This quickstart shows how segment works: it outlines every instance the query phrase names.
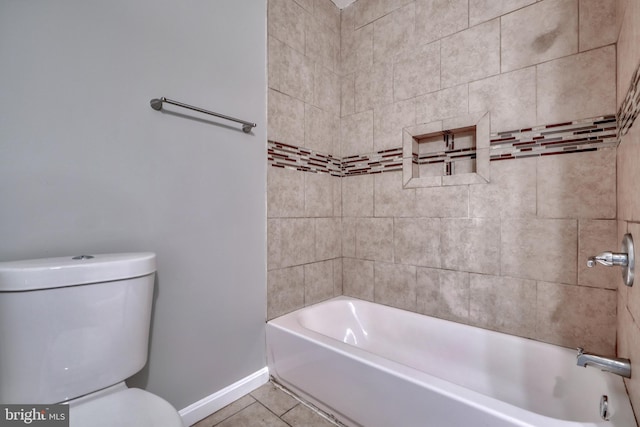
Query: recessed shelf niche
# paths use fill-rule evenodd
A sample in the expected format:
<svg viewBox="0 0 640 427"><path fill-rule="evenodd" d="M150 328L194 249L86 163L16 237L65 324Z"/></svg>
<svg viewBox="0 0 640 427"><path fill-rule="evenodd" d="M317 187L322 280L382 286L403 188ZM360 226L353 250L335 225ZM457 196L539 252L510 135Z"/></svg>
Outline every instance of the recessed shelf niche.
<svg viewBox="0 0 640 427"><path fill-rule="evenodd" d="M406 128L403 131L403 188L427 187L484 183L489 182L489 138L490 134L489 113L478 113Z"/></svg>

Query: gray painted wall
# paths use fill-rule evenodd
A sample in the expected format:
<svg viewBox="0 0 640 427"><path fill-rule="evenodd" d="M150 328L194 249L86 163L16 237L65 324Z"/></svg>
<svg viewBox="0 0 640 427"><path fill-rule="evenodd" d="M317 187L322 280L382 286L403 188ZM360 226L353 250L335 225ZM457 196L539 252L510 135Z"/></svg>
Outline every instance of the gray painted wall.
<svg viewBox="0 0 640 427"><path fill-rule="evenodd" d="M253 0L163 1L5 0L0 5L0 261L85 253L155 251L158 255L157 286L148 366L130 382L165 398L180 409L264 367L265 271L265 224L266 92L265 37L266 2ZM160 95L258 123L252 135L246 135L230 122L192 119L151 110L149 100Z"/></svg>

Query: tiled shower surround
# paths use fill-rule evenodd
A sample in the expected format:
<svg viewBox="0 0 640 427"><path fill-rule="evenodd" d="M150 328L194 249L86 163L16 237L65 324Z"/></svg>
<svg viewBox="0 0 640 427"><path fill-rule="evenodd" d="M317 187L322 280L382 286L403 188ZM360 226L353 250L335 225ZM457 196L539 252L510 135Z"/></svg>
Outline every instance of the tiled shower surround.
<svg viewBox="0 0 640 427"><path fill-rule="evenodd" d="M616 202L616 0L359 0L340 12L329 0L269 0L269 160L268 177L268 315L269 319L335 295L344 294L439 317L571 347L582 346L593 352L616 354L616 308L619 271L602 267L586 269L587 256L619 247ZM402 129L481 111L490 112L492 157L489 184L402 189Z"/></svg>

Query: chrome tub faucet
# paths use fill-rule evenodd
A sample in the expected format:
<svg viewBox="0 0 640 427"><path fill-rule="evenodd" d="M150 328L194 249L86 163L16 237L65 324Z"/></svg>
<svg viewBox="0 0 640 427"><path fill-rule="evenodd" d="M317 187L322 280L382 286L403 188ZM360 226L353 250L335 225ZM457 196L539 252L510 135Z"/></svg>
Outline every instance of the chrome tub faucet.
<svg viewBox="0 0 640 427"><path fill-rule="evenodd" d="M631 365L629 359L619 358L609 358L589 353L585 353L583 348L577 348L578 352L577 359L577 365L584 367L590 366L598 368L604 371L616 374L627 378L631 378Z"/></svg>

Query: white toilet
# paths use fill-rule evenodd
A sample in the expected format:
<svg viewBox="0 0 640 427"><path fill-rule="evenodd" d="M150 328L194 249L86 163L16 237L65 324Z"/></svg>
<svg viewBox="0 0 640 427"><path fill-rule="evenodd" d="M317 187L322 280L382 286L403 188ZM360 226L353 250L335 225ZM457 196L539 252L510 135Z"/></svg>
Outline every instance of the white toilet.
<svg viewBox="0 0 640 427"><path fill-rule="evenodd" d="M140 389L128 388L123 381L142 369L147 360L149 330L156 263L154 253L130 253L43 259L0 263L0 402L4 404L40 404L69 403L70 427L183 427L182 421L176 410L166 400Z"/></svg>

